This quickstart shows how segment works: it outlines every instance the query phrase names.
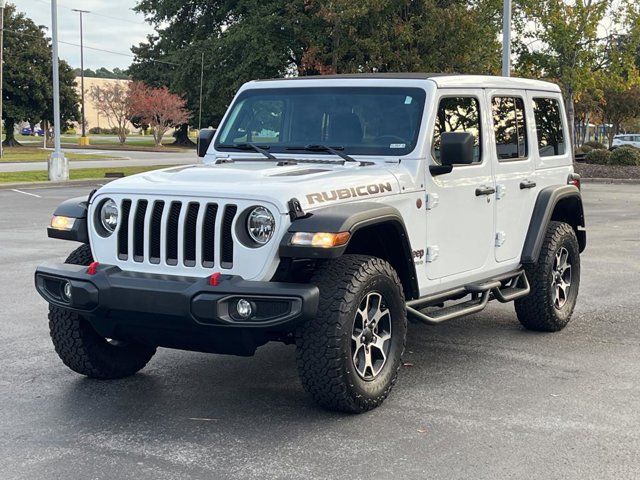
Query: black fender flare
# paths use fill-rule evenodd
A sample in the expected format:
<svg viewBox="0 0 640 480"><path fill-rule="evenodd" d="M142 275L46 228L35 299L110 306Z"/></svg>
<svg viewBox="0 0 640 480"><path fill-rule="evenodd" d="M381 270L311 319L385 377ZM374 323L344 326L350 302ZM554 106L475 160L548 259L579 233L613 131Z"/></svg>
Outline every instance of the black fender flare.
<svg viewBox="0 0 640 480"><path fill-rule="evenodd" d="M312 233L323 232L333 233L350 232L350 241L358 230L377 225L391 225L398 234L400 241L396 248L401 249L401 254L408 277L409 290L413 295L417 295L418 286L412 250L403 217L397 209L391 206L375 202L358 202L354 203L326 207L315 210L302 217L295 219L282 239L279 248L279 254L280 258L305 259L327 259L340 257L348 249L349 243L337 247L325 248L309 246L297 246L289 244L295 232L308 232Z"/></svg>
<svg viewBox="0 0 640 480"><path fill-rule="evenodd" d="M580 191L575 185L555 185L543 188L539 193L533 210L521 257L521 263L525 264L536 262L540 253L548 225L552 219L557 205L561 202L571 198L571 207L567 213L570 217L570 223L576 232L581 252L586 248L586 232L578 227L585 227L583 204Z"/></svg>
<svg viewBox="0 0 640 480"><path fill-rule="evenodd" d="M59 230L48 227L47 232L49 238L53 238L79 242L88 244L89 240L87 223L87 219L89 200L85 197L75 197L62 202L56 209L53 214L55 216L63 216L76 219L71 230Z"/></svg>

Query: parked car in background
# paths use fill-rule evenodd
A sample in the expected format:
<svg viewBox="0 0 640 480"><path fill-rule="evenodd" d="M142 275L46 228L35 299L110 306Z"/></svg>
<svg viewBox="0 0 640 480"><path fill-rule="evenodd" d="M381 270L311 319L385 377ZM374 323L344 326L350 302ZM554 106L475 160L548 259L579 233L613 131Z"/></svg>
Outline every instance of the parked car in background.
<svg viewBox="0 0 640 480"><path fill-rule="evenodd" d="M612 143L611 150L623 146L631 146L635 147L640 148L640 134L623 134L615 136Z"/></svg>
<svg viewBox="0 0 640 480"><path fill-rule="evenodd" d="M41 137L45 135L43 129L39 128L33 130L29 127L25 127L20 130L20 134L26 136L34 136L36 135Z"/></svg>

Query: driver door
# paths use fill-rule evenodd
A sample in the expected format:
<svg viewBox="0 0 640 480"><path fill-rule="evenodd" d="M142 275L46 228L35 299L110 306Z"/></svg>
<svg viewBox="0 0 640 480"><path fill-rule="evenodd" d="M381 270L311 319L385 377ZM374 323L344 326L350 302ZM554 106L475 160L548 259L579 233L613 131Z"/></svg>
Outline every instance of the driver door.
<svg viewBox="0 0 640 480"><path fill-rule="evenodd" d="M434 176L427 170L427 209L426 234L427 242L426 269L428 278L455 282L455 276L464 274L465 279L474 271L481 271L493 256L495 186L487 138L487 119L484 110L484 91L480 89L451 90L440 90L437 99L437 109L434 120L431 155L432 164L440 165L439 150L441 134L445 132L470 132L474 138L473 158L470 164L454 165L450 173Z"/></svg>

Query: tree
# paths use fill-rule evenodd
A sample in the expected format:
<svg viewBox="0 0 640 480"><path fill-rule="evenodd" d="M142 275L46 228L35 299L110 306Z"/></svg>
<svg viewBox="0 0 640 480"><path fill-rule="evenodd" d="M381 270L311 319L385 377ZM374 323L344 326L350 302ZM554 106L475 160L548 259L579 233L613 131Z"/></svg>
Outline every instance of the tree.
<svg viewBox="0 0 640 480"><path fill-rule="evenodd" d="M621 0L615 3L608 0L520 0L516 13L515 27L519 34L519 41L515 50L518 57L517 71L525 76L544 77L557 82L563 90L565 105L572 143L574 145L575 103L580 94L592 85L594 72L608 69L612 57L611 52L617 51L618 55L621 51L635 52L637 37L638 21L638 3L634 0ZM628 34L632 41L623 46L621 39Z"/></svg>
<svg viewBox="0 0 640 480"><path fill-rule="evenodd" d="M7 4L5 11L4 61L3 102L3 118L5 126L6 138L2 145L9 146L20 146L14 136L15 125L22 120L35 124L43 120L51 122L53 118L52 111L52 59L51 45L44 32L44 27L38 26L23 14L16 12L15 5ZM61 120L64 124L78 119L79 115L78 105L79 99L75 89L75 81L72 70L66 62L60 60Z"/></svg>
<svg viewBox="0 0 640 480"><path fill-rule="evenodd" d="M167 87L155 88L149 87L141 82L136 82L131 85L129 100L129 108L130 116L140 118L142 122L148 124L152 130L156 147L162 146L162 140L167 131L172 127L176 127L184 123L188 120L190 113L186 108L186 101L182 98L170 92Z"/></svg>
<svg viewBox="0 0 640 480"><path fill-rule="evenodd" d="M129 83L118 81L101 86L92 86L90 90L89 95L98 113L106 117L110 126L116 130L121 145L125 143L127 135L127 131L126 126L131 116L130 109L130 88Z"/></svg>
<svg viewBox="0 0 640 480"><path fill-rule="evenodd" d="M157 33L133 49L136 59L128 71L134 78L156 86L166 85L174 92L184 92L188 107L193 113L198 111L200 69L203 52L205 65L202 112L204 125L217 125L236 91L246 81L261 78L332 73L404 71L457 71L465 73L489 73L499 71L500 0L359 0L251 0L202 2L195 0L140 0L136 8L156 27Z"/></svg>

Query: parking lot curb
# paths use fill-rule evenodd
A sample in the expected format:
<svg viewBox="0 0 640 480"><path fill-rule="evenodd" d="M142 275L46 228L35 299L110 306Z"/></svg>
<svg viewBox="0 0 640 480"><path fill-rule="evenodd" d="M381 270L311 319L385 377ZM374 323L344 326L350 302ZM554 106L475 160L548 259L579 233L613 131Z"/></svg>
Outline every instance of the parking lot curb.
<svg viewBox="0 0 640 480"><path fill-rule="evenodd" d="M586 183L610 184L640 184L640 179L635 179L633 178L629 179L607 178L585 178L581 178L581 182Z"/></svg>

